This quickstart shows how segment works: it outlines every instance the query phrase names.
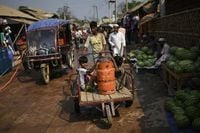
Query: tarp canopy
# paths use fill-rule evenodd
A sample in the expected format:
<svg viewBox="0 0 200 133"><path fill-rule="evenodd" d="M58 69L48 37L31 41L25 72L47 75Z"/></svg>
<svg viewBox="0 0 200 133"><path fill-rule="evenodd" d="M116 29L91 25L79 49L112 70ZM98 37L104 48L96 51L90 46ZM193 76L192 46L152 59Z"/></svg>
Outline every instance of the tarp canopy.
<svg viewBox="0 0 200 133"><path fill-rule="evenodd" d="M142 17L139 23L139 27L140 26L152 20L153 19L155 14L153 13L147 15L143 17Z"/></svg>
<svg viewBox="0 0 200 133"><path fill-rule="evenodd" d="M52 18L56 16L59 17L54 13L50 13L40 9L30 7L24 6L20 6L19 9L21 11L34 17L38 19L45 19Z"/></svg>
<svg viewBox="0 0 200 133"><path fill-rule="evenodd" d="M36 22L32 24L28 27L28 31L40 29L42 28L55 27L66 24L70 23L69 22L68 20L56 19L44 19L46 20L41 20Z"/></svg>
<svg viewBox="0 0 200 133"><path fill-rule="evenodd" d="M38 19L31 16L15 9L8 7L0 5L0 17L2 17L6 19L11 19L19 22L26 23L30 24L31 23L38 20Z"/></svg>
<svg viewBox="0 0 200 133"><path fill-rule="evenodd" d="M8 23L11 24L15 24L19 23L30 24L34 23L35 21L25 19L21 18L14 18L10 17L12 18L7 18Z"/></svg>
<svg viewBox="0 0 200 133"><path fill-rule="evenodd" d="M141 8L152 1L148 0L146 0L146 1L136 6L128 11L128 13L133 13Z"/></svg>

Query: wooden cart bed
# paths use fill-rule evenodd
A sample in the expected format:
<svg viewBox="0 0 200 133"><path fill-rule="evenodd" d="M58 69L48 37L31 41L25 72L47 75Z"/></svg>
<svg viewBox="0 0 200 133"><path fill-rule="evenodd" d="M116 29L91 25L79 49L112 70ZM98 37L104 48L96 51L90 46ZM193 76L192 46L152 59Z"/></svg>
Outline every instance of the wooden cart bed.
<svg viewBox="0 0 200 133"><path fill-rule="evenodd" d="M117 102L128 100L132 100L133 98L133 94L125 87L123 87L123 88L117 91L113 94L107 95L103 95L99 94L96 92L87 92L81 91L80 94L80 103L78 104L83 105L91 105L103 103L114 101L116 102L119 101Z"/></svg>

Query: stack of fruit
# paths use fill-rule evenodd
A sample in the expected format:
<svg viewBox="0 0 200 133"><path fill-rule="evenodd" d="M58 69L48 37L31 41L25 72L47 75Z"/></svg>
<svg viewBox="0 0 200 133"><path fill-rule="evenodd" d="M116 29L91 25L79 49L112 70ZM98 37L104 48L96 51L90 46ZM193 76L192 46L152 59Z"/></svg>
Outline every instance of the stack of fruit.
<svg viewBox="0 0 200 133"><path fill-rule="evenodd" d="M129 59L137 58L135 59L137 59L137 66L142 67L142 68L145 67L151 67L155 65L156 58L152 50L145 46L143 47L139 50L133 50L130 52L128 54Z"/></svg>
<svg viewBox="0 0 200 133"><path fill-rule="evenodd" d="M194 71L196 71L200 72L200 57L198 57L200 52L198 48L197 47L193 47L190 49L183 48L177 47L171 47L170 52L170 57L168 59L167 63L166 63L169 69L170 69L176 73L190 73Z"/></svg>
<svg viewBox="0 0 200 133"><path fill-rule="evenodd" d="M196 90L188 91L180 90L176 92L175 98L171 98L166 100L165 103L165 109L170 112L173 113L174 117L176 121L176 123L179 128L183 128L192 127L197 130L200 130L200 91Z"/></svg>

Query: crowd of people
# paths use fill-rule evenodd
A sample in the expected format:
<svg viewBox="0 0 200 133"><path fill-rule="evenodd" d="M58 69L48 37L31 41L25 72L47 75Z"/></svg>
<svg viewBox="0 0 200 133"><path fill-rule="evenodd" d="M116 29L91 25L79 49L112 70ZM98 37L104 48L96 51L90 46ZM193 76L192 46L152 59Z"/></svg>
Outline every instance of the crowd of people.
<svg viewBox="0 0 200 133"><path fill-rule="evenodd" d="M92 50L92 52L97 53L101 53L101 52L110 50L112 54L111 54L115 60L116 64L122 64L125 56L127 40L126 33L127 35L126 29L124 28L119 24L111 24L110 23L109 28L105 29L102 27L98 27L96 22L92 21L90 24L91 33L87 32L87 39L86 37L84 42L83 40L84 53L88 53L88 47L91 46ZM169 57L169 46L166 41L165 38L160 38L157 40L154 36L146 34L144 34L141 39L140 41L141 47L143 43L144 44L148 47L152 49L156 55L157 59L156 64L158 66ZM93 70L94 69L87 70L84 64L87 64L88 60L87 57L83 56L85 57L80 57L79 61L80 65L81 63L80 68L77 68L81 78L80 81L83 89L85 87L85 83L89 80L88 79L86 75L90 74ZM95 55L95 59L96 57L98 55ZM121 65L116 65L119 66Z"/></svg>

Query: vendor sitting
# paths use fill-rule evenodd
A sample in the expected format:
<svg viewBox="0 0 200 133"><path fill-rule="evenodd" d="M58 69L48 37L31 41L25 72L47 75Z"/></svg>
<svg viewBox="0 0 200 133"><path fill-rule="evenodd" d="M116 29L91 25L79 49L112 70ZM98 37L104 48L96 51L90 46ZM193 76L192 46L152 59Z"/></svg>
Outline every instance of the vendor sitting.
<svg viewBox="0 0 200 133"><path fill-rule="evenodd" d="M97 62L90 70L87 70L88 62L88 58L85 56L81 56L78 61L79 61L80 66L77 70L79 74L81 91L82 90L87 91L87 90L86 86L89 85L87 86L92 86L92 84L95 78L93 75L93 72L96 67Z"/></svg>
<svg viewBox="0 0 200 133"><path fill-rule="evenodd" d="M158 41L158 46L159 48L157 52L157 57L156 66L160 66L162 62L166 61L166 60L169 56L169 48L170 48L168 44L166 42L164 38L159 38Z"/></svg>

